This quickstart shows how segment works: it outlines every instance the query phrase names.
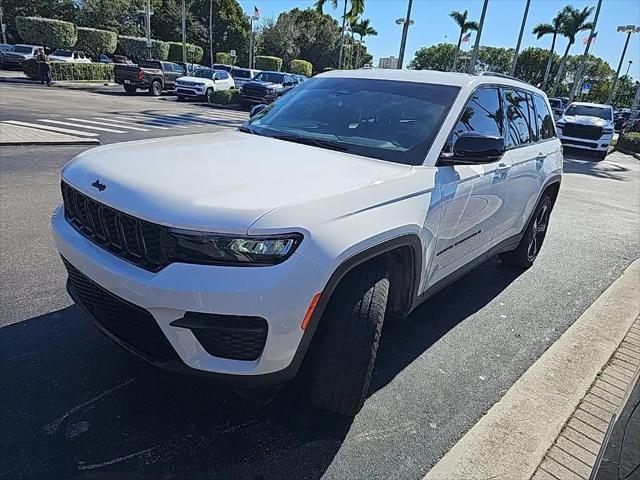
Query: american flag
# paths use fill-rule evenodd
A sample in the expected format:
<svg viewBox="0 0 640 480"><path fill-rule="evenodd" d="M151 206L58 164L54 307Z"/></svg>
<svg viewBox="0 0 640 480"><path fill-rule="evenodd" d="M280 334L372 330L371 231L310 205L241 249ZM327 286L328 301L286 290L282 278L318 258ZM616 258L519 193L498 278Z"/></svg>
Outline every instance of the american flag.
<svg viewBox="0 0 640 480"><path fill-rule="evenodd" d="M470 42L471 33L467 33L462 39L462 43L466 43Z"/></svg>
<svg viewBox="0 0 640 480"><path fill-rule="evenodd" d="M261 13L257 6L254 5L254 15L255 19L259 20L261 15Z"/></svg>
<svg viewBox="0 0 640 480"><path fill-rule="evenodd" d="M595 32L593 35L585 37L582 39L582 43L583 45L587 45L587 43L591 43L592 44L596 42L596 37L598 33L599 32Z"/></svg>

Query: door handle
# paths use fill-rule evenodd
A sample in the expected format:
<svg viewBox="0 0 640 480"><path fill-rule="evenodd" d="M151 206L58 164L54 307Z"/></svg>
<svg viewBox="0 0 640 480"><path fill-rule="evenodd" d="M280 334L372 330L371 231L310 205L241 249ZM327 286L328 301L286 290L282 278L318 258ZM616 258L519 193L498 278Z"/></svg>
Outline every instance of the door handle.
<svg viewBox="0 0 640 480"><path fill-rule="evenodd" d="M511 167L511 166L505 163L499 163L496 169L497 172L504 172L510 169Z"/></svg>
<svg viewBox="0 0 640 480"><path fill-rule="evenodd" d="M537 160L544 160L548 155L548 154L541 152L540 151L536 157Z"/></svg>

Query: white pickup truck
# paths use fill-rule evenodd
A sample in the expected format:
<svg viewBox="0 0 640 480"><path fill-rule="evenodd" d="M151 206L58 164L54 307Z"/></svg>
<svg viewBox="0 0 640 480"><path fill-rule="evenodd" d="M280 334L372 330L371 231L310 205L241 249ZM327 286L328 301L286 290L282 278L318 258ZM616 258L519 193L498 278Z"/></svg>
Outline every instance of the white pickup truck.
<svg viewBox="0 0 640 480"><path fill-rule="evenodd" d="M513 268L531 268L543 244L560 185L563 157L546 94L530 85L502 76L399 70L329 71L309 80L255 115L240 129L103 146L79 154L62 169L62 204L52 216L55 241L68 272L68 292L88 318L117 343L159 367L214 377L247 388L281 385L302 370L312 404L340 414L355 415L365 401L385 317L404 317L432 295L495 254Z"/></svg>
<svg viewBox="0 0 640 480"><path fill-rule="evenodd" d="M564 145L574 148L592 151L596 153L600 159L605 159L614 134L614 120L612 107L608 105L582 102L572 102L556 123L559 138Z"/></svg>

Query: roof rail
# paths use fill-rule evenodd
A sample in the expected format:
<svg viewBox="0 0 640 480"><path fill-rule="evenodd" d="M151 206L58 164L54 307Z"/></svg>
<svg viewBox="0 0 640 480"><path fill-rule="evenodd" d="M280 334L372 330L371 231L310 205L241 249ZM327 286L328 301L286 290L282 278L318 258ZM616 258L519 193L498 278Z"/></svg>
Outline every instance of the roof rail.
<svg viewBox="0 0 640 480"><path fill-rule="evenodd" d="M486 71L479 74L482 76L491 76L508 79L516 81L530 85L529 83L523 80L516 77L510 75L497 72Z"/></svg>

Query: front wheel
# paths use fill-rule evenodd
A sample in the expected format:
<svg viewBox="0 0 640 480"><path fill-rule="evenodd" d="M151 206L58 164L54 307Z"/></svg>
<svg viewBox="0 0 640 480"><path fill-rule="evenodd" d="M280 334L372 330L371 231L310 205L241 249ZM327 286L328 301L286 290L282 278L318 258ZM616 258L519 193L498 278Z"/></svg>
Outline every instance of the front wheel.
<svg viewBox="0 0 640 480"><path fill-rule="evenodd" d="M386 309L389 291L389 276L380 264L370 263L357 268L345 276L332 296L322 317L309 354L307 369L311 401L316 407L339 414L353 416L361 409L367 394L373 370Z"/></svg>
<svg viewBox="0 0 640 480"><path fill-rule="evenodd" d="M521 240L516 249L500 254L500 259L505 264L521 268L528 268L532 266L539 253L545 238L549 223L551 209L553 203L551 198L548 194L544 194L537 207L532 218L529 223Z"/></svg>
<svg viewBox="0 0 640 480"><path fill-rule="evenodd" d="M158 80L153 80L149 88L149 94L153 96L160 96L162 92L162 85L160 81Z"/></svg>

